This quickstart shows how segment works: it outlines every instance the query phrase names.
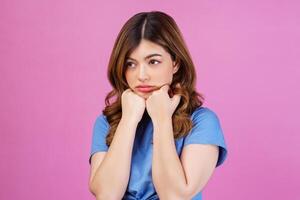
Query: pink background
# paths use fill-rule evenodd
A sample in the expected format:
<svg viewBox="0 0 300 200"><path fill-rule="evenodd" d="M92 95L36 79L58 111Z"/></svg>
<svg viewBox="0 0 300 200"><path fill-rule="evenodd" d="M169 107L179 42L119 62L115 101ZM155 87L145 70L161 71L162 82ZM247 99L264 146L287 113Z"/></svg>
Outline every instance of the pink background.
<svg viewBox="0 0 300 200"><path fill-rule="evenodd" d="M197 89L206 96L205 105L216 112L221 121L229 152L227 159L215 172L205 189L203 195L205 200L236 200L297 199L298 195L300 171L299 150L297 146L300 142L299 103L299 75L300 27L299 1L237 1L150 1L98 1L56 0L32 1L2 0L0 4L0 92L1 96L0 113L1 132L0 149L1 162L0 169L0 199L46 200L55 199L94 199L88 190L89 165L88 160L90 149L92 128L95 118L102 112L105 96L111 89L106 76L107 63L115 39L121 27L129 17L140 11L161 10L170 14L177 22L183 34L197 68L198 80Z"/></svg>

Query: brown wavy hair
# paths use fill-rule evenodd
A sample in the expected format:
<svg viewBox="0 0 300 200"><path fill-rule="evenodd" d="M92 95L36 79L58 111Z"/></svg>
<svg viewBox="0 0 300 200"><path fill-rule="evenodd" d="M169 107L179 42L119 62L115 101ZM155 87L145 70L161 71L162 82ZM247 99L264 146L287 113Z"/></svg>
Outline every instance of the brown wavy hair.
<svg viewBox="0 0 300 200"><path fill-rule="evenodd" d="M108 68L108 78L112 86L113 90L108 93L105 99L105 107L102 113L105 115L110 126L109 132L106 138L106 143L109 147L111 143L118 125L121 119L122 115L121 97L123 92L129 87L125 77L126 66L125 61L134 49L138 46L142 39L145 39L161 46L170 54L172 59L177 64L179 64L179 69L173 76L173 80L170 86L171 93L181 95L181 99L172 117L172 121L174 134L174 139L186 136L191 129L193 125L190 117L193 111L198 107L202 106L204 99L203 95L195 91L196 75L195 68L188 50L181 33L176 23L172 17L165 13L160 11L152 11L150 12L140 12L131 17L124 25L120 31L115 42L110 58ZM176 89L176 83L180 83L181 87Z"/></svg>

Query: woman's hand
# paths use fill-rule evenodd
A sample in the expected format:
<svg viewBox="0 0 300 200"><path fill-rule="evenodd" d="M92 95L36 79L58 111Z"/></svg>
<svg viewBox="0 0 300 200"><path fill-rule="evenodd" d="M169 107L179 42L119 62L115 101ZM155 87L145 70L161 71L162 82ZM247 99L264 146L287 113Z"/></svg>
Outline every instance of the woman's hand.
<svg viewBox="0 0 300 200"><path fill-rule="evenodd" d="M123 92L121 97L122 111L122 119L129 121L133 123L138 123L141 119L145 110L145 102L144 98L141 97L136 94L129 88Z"/></svg>
<svg viewBox="0 0 300 200"><path fill-rule="evenodd" d="M171 119L174 112L180 101L181 97L180 95L176 95L176 94L171 98L170 98L168 93L169 89L169 85L165 85L160 88L160 89L155 91L150 95L146 101L146 107L147 111L153 122L154 123L158 123L166 119ZM179 87L179 85L176 86Z"/></svg>

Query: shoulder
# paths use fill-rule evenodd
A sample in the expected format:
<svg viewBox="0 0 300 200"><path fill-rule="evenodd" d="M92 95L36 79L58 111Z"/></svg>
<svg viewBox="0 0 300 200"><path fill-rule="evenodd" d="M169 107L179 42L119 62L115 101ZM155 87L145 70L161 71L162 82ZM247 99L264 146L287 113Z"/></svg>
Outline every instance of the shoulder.
<svg viewBox="0 0 300 200"><path fill-rule="evenodd" d="M215 111L214 112L211 108L200 106L202 107L197 107L193 112L191 116L192 121L194 122L198 121L196 122L202 121L211 122L216 121L214 122L219 122L219 118Z"/></svg>
<svg viewBox="0 0 300 200"><path fill-rule="evenodd" d="M103 114L99 114L94 121L94 133L103 132L101 131L99 130L105 130L104 132L107 133L107 131L110 127L110 125L107 120L107 117Z"/></svg>
<svg viewBox="0 0 300 200"><path fill-rule="evenodd" d="M222 127L219 119L215 111L207 107L200 107L196 109L195 109L191 116L193 124L193 127L188 135L185 137L184 142L184 146L190 144L211 144L221 147L219 148L220 150L219 157L217 165L218 166L224 161L227 156L227 147Z"/></svg>
<svg viewBox="0 0 300 200"><path fill-rule="evenodd" d="M99 125L100 123L100 125L109 126L109 124L107 120L107 117L103 114L102 113L97 116L95 121L95 125Z"/></svg>

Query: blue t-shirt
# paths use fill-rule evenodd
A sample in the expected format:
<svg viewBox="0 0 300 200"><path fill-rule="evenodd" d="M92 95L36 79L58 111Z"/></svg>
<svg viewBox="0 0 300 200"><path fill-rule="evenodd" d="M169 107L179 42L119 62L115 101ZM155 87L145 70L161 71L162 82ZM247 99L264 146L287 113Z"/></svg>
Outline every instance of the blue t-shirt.
<svg viewBox="0 0 300 200"><path fill-rule="evenodd" d="M154 200L159 199L154 187L152 180L151 170L152 166L152 150L153 125L150 117L143 117L137 127L132 153L132 158L130 176L126 192L122 200ZM178 156L180 156L184 146L190 144L213 144L219 146L219 155L216 167L217 167L223 163L227 156L227 149L223 133L220 122L216 114L210 109L206 107L199 107L192 113L191 118L193 123L193 127L185 137L178 138L175 142ZM91 161L91 157L95 152L104 151L108 151L108 147L106 144L106 135L108 134L109 126L105 116L101 113L97 118L94 124L91 149L89 162ZM192 198L192 200L202 200L202 191Z"/></svg>

